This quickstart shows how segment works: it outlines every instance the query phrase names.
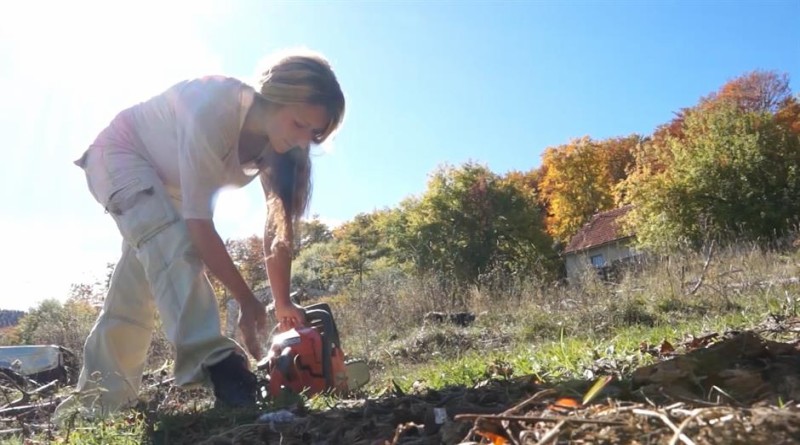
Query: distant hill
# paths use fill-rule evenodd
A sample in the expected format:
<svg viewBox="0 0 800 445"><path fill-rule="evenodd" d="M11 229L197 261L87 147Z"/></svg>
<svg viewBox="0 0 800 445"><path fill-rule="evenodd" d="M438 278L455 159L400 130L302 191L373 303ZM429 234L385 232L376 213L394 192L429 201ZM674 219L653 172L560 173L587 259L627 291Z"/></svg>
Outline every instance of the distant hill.
<svg viewBox="0 0 800 445"><path fill-rule="evenodd" d="M0 328L5 327L14 326L18 324L20 318L25 315L25 311L15 310L4 310L0 309Z"/></svg>

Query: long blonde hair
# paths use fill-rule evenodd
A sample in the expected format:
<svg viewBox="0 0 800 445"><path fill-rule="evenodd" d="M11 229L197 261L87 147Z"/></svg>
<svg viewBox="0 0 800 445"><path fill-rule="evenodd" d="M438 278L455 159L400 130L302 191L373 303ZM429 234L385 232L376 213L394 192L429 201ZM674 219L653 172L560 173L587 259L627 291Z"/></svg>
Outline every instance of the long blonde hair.
<svg viewBox="0 0 800 445"><path fill-rule="evenodd" d="M345 111L345 99L337 79L328 61L322 55L309 51L295 51L276 55L261 74L258 82L261 96L273 105L305 104L322 106L326 109L329 120L328 124L313 142L318 144L324 142L342 123ZM311 170L310 147L292 149L285 154L273 153L260 177L267 191L268 215L266 233L274 239L271 248L274 252L280 245L292 252L294 225L305 213L311 194Z"/></svg>

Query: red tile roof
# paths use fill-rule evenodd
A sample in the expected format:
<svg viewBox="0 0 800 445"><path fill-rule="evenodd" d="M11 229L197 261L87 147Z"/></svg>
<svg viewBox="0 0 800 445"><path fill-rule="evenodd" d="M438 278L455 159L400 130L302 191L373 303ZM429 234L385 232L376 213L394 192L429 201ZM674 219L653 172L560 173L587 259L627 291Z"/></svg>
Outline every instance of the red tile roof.
<svg viewBox="0 0 800 445"><path fill-rule="evenodd" d="M564 250L564 254L584 250L614 241L632 236L632 234L626 234L620 233L620 229L616 220L626 214L632 207L630 204L619 208L595 214L572 238Z"/></svg>

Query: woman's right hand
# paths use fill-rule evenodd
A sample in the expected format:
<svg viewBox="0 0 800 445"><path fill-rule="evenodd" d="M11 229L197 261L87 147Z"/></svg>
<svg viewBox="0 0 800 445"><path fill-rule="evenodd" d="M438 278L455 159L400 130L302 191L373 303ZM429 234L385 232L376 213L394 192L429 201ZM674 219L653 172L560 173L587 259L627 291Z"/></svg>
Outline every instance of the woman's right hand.
<svg viewBox="0 0 800 445"><path fill-rule="evenodd" d="M240 304L238 323L239 329L241 330L245 346L252 356L257 360L261 360L262 350L262 346L259 334L265 334L267 323L266 307L260 301L254 297L243 299Z"/></svg>

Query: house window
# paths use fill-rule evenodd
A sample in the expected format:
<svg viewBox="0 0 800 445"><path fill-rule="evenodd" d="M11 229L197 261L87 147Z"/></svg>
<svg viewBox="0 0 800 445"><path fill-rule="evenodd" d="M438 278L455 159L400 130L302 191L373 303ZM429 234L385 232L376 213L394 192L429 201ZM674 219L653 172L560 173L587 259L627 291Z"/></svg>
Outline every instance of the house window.
<svg viewBox="0 0 800 445"><path fill-rule="evenodd" d="M596 268L600 268L604 266L605 264L604 258L602 254L597 254L599 255L594 255L590 258L592 266Z"/></svg>

